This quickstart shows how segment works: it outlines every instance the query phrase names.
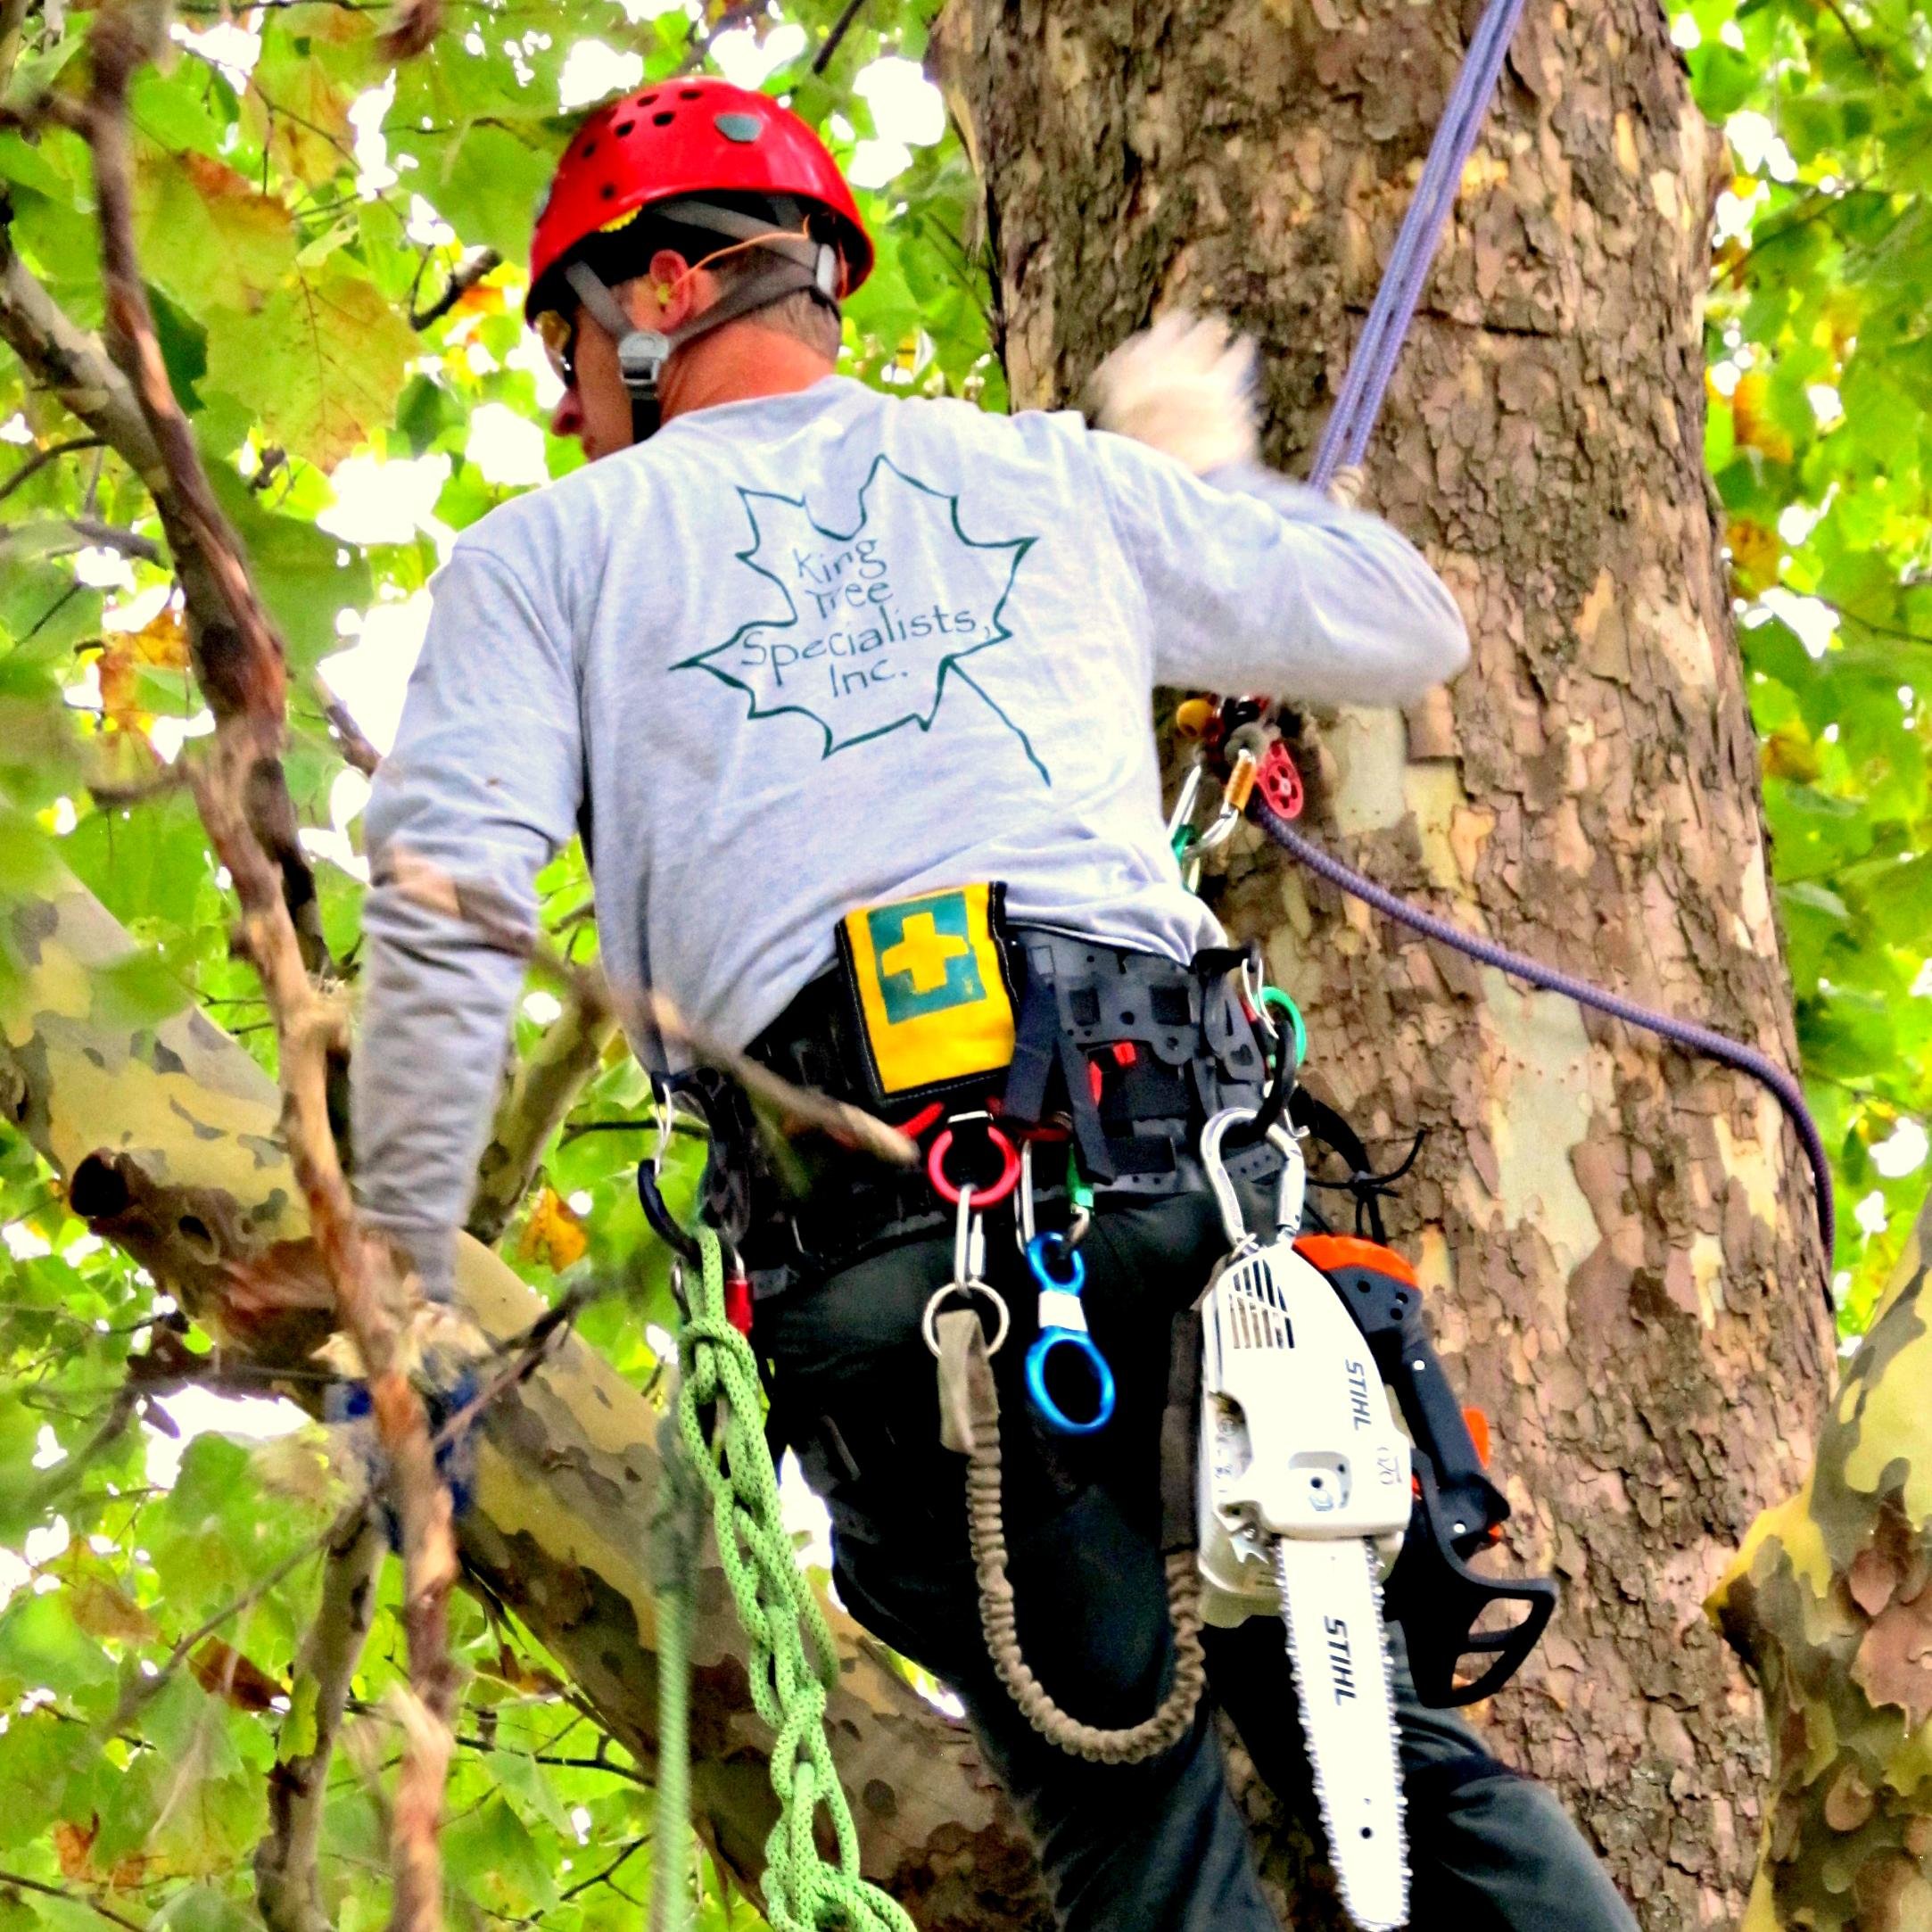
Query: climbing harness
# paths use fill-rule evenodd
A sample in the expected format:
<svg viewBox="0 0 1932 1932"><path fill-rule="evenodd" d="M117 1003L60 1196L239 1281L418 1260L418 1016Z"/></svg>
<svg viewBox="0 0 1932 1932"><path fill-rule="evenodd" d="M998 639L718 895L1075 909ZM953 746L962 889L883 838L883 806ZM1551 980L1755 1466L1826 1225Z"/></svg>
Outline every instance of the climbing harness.
<svg viewBox="0 0 1932 1932"><path fill-rule="evenodd" d="M769 1771L780 1812L765 1844L764 1913L776 1932L913 1932L912 1921L896 1902L861 1876L856 1831L834 1766L825 1723L828 1695L840 1680L838 1650L781 1518L778 1481L762 1426L757 1366L746 1335L731 1318L723 1246L715 1229L700 1222L694 1240L700 1261L678 1337L679 1379L674 1406L675 1449L665 1465L670 1493L660 1516L656 1571L660 1597L659 1773L651 1932L681 1932L687 1918L689 1638L703 1499L708 1495L717 1549L750 1649L747 1666L753 1706L774 1734ZM830 1862L820 1852L813 1826L822 1812L831 1826L837 1857Z"/></svg>

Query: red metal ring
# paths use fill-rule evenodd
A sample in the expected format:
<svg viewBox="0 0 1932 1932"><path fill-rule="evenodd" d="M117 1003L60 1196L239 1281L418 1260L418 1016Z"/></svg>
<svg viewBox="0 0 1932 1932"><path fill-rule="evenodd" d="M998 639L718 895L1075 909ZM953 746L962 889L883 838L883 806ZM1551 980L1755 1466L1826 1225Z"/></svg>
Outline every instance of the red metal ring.
<svg viewBox="0 0 1932 1932"><path fill-rule="evenodd" d="M1018 1147L1002 1130L989 1124L986 1129L987 1137L1002 1153L1003 1169L996 1182L985 1190L972 1189L973 1206L982 1209L996 1204L1013 1192L1020 1177L1021 1162ZM944 1160L954 1139L954 1129L948 1126L935 1140L928 1156L927 1169L930 1182L944 1201L957 1205L961 1190L945 1177Z"/></svg>

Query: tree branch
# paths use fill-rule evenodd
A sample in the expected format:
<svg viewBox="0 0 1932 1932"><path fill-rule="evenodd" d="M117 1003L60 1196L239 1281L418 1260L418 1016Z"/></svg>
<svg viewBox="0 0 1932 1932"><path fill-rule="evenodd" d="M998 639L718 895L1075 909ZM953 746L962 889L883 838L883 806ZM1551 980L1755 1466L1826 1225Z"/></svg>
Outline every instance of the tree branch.
<svg viewBox="0 0 1932 1932"><path fill-rule="evenodd" d="M347 1051L344 1011L311 983L295 925L285 853L300 849L279 760L285 729L285 656L218 505L162 359L136 251L127 91L164 31L161 0L124 3L97 13L90 38L94 73L83 123L93 153L111 356L127 376L158 457L156 484L172 508L177 560L189 547L226 621L204 630L195 651L197 671L217 722L211 755L196 763L193 784L203 824L234 883L243 914L236 941L260 976L278 1036L283 1133L335 1311L364 1365L377 1441L384 1453L401 1538L410 1678L405 1761L396 1796L391 1847L395 1879L392 1923L398 1932L438 1932L442 1919L438 1835L459 1680L448 1652L448 1597L457 1574L450 1497L435 1467L425 1406L409 1378L401 1300L384 1249L361 1230L331 1132L327 1099L330 1056Z"/></svg>
<svg viewBox="0 0 1932 1932"><path fill-rule="evenodd" d="M137 1922L117 1912L87 1895L9 1871L0 1870L0 1886L9 1886L70 1903L78 1901L102 1918L130 1932L145 1932L145 1928Z"/></svg>
<svg viewBox="0 0 1932 1932"><path fill-rule="evenodd" d="M376 1581L384 1552L384 1539L373 1511L367 1513L326 1550L320 1605L296 1660L293 1681L300 1710L306 1683L315 1684L312 1742L307 1751L278 1759L269 1780L270 1831L255 1851L254 1866L258 1904L268 1932L330 1932L331 1920L320 1903L318 1865L329 1767L356 1666L374 1617Z"/></svg>
<svg viewBox="0 0 1932 1932"><path fill-rule="evenodd" d="M500 1105L480 1165L478 1183L466 1223L467 1232L488 1247L495 1244L527 1190L543 1151L618 1029L607 999L591 1005L574 986L563 1013L544 1033L528 1057L521 1062Z"/></svg>
<svg viewBox="0 0 1932 1932"><path fill-rule="evenodd" d="M21 466L4 484L0 484L0 501L11 495L43 468L65 455L103 447L103 438L90 434L62 441L39 450Z"/></svg>
<svg viewBox="0 0 1932 1932"><path fill-rule="evenodd" d="M420 334L450 312L466 294L501 264L501 255L493 248L483 247L466 259L452 271L442 292L433 302L419 310L412 307L409 317L409 327Z"/></svg>
<svg viewBox="0 0 1932 1932"><path fill-rule="evenodd" d="M45 518L18 524L0 524L0 549L21 549L30 555L46 557L62 555L90 546L111 549L125 557L160 566L167 559L161 546L137 533L88 515Z"/></svg>
<svg viewBox="0 0 1932 1932"><path fill-rule="evenodd" d="M183 591L190 644L200 683L216 719L236 715L275 720L258 752L250 802L259 834L275 856L310 964L326 962L311 868L298 841L295 814L278 758L282 648L249 585L238 543L213 501L191 433L169 386L135 256L125 128L95 159L105 179L100 195L104 268L110 290L110 346L118 336L113 295L119 290L126 318L145 325L146 357L130 348L144 379L158 381L167 398L163 416L171 425L166 448L132 382L64 313L22 263L11 244L11 206L0 186L0 334L37 384L47 389L139 476L153 499ZM66 119L78 119L91 138L101 119L93 108L70 105ZM229 596L237 582L252 626L244 624ZM266 665L258 665L250 648L264 653ZM185 483L175 471L186 463Z"/></svg>
<svg viewBox="0 0 1932 1932"><path fill-rule="evenodd" d="M30 0L0 0L0 91L4 91L12 76L20 54Z"/></svg>
<svg viewBox="0 0 1932 1932"><path fill-rule="evenodd" d="M836 54L838 48L863 10L866 0L848 0L848 4L833 25L813 62L811 70L813 75L822 75Z"/></svg>
<svg viewBox="0 0 1932 1932"><path fill-rule="evenodd" d="M355 719L319 673L312 677L312 684L339 750L345 762L365 776L373 777L381 762L381 754L362 731Z"/></svg>

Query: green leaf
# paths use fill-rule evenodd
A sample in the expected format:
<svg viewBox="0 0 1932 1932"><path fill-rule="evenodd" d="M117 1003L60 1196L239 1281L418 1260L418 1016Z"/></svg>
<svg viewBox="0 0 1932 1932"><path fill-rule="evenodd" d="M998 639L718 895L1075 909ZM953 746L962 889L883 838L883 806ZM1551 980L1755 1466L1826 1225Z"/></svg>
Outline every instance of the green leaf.
<svg viewBox="0 0 1932 1932"><path fill-rule="evenodd" d="M7 1686L9 1704L21 1694L42 1688L53 1689L62 1700L113 1683L116 1670L99 1646L73 1622L67 1592L56 1590L22 1592L0 1616L0 1682Z"/></svg>
<svg viewBox="0 0 1932 1932"><path fill-rule="evenodd" d="M536 211L555 166L556 144L541 136L534 144L505 128L478 123L442 145L440 168L433 174L426 170L424 190L466 242L493 246L509 261L526 258Z"/></svg>
<svg viewBox="0 0 1932 1932"><path fill-rule="evenodd" d="M304 518L271 513L228 465L213 467L211 477L224 511L244 543L257 588L285 639L293 672L309 671L321 657L340 648L335 618L343 607L364 607L375 596L367 559Z"/></svg>
<svg viewBox="0 0 1932 1932"><path fill-rule="evenodd" d="M447 1878L488 1911L522 1914L555 1903L557 1894L550 1872L539 1855L529 1830L505 1799L493 1797L467 1816L453 1820L445 1829L442 1844Z"/></svg>
<svg viewBox="0 0 1932 1932"><path fill-rule="evenodd" d="M253 1914L213 1885L193 1885L172 1895L149 1922L151 1932L260 1932L260 1922Z"/></svg>
<svg viewBox="0 0 1932 1932"><path fill-rule="evenodd" d="M211 326L208 382L249 407L267 440L326 468L366 442L376 430L390 423L407 364L416 352L416 340L406 321L367 281L331 263L318 273L298 272L250 311L226 310Z"/></svg>

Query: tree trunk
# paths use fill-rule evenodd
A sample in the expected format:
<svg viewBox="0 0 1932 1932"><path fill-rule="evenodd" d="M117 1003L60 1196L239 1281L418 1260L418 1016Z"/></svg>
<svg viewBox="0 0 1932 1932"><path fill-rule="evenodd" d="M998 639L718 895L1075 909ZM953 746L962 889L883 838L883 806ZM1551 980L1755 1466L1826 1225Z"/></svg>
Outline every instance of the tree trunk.
<svg viewBox="0 0 1932 1932"><path fill-rule="evenodd" d="M278 1137L277 1089L241 1047L194 1010L152 1028L132 1028L103 1007L92 970L128 949L128 936L78 888L12 912L26 977L0 982L0 1105L67 1182L72 1210L136 1257L225 1349L269 1368L307 1371L285 1392L314 1401L312 1351L328 1333L331 1300ZM656 1638L648 1544L658 1477L658 1409L571 1335L528 1378L490 1400L475 1429L473 1499L457 1524L467 1583L513 1612L568 1672L607 1730L648 1767L656 1759ZM949 1722L885 1664L848 1618L831 1614L845 1672L827 1719L861 1837L864 1870L909 1904L924 1932L1011 1932L1047 1925L1030 1851L963 1729ZM701 1834L742 1887L756 1896L774 1805L766 1771L769 1735L751 1711L744 1639L714 1551L698 1580L692 1721L693 1812ZM492 1253L464 1237L456 1283L462 1309L491 1344L515 1343L545 1306Z"/></svg>
<svg viewBox="0 0 1932 1932"><path fill-rule="evenodd" d="M1408 715L1350 712L1320 726L1310 829L1381 881L1520 949L1792 1057L1791 1013L1768 890L1754 745L1704 466L1701 309L1716 140L1690 105L1663 12L1646 0L1532 1L1368 465L1369 500L1428 549L1470 617L1475 663L1448 696ZM1516 1564L1560 1573L1565 1605L1534 1662L1486 1715L1499 1751L1556 1783L1653 1931L1733 1922L1749 1878L1765 1758L1754 1701L1698 1607L1760 1507L1796 1487L1823 1394L1829 1347L1810 1186L1773 1102L1751 1086L1385 927L1248 838L1211 889L1237 933L1257 933L1311 1021L1311 1080L1392 1156L1419 1127L1430 1136L1395 1213L1398 1237L1434 1289L1434 1332L1467 1396L1497 1416ZM1477 9L1325 0L954 0L939 32L939 63L979 167L1006 363L1016 407L1065 401L1108 349L1164 307L1221 308L1261 342L1272 458L1303 468L1409 194Z"/></svg>
<svg viewBox="0 0 1932 1932"><path fill-rule="evenodd" d="M1932 1923L1932 1200L1927 1201L1889 1290L1844 1375L1821 1431L1815 1464L1803 1490L1757 1523L1713 1605L1724 1631L1760 1680L1773 1754L1773 1790L1743 1932L1906 1932Z"/></svg>

